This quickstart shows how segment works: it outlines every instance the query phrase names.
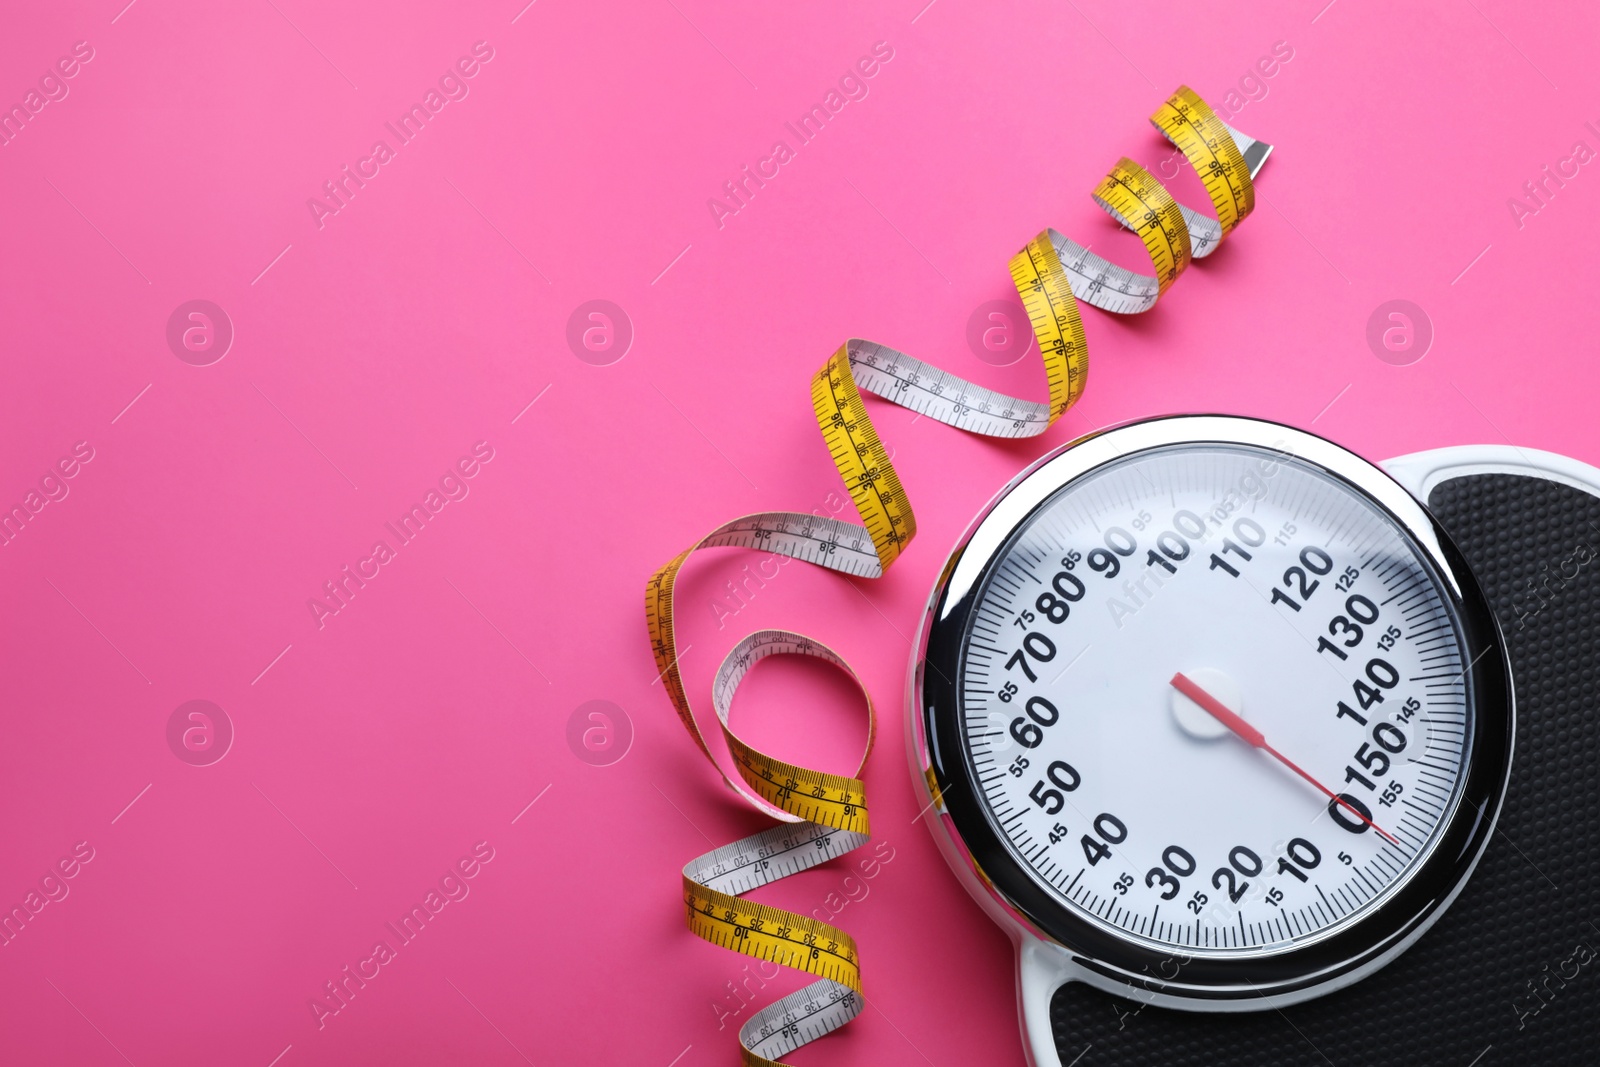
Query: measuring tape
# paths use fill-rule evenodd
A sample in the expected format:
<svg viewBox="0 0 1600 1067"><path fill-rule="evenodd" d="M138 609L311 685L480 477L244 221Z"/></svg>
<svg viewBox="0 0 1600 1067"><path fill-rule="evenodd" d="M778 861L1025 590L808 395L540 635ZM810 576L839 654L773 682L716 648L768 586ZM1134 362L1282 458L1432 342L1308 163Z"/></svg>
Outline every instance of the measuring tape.
<svg viewBox="0 0 1600 1067"><path fill-rule="evenodd" d="M770 512L745 515L711 531L657 571L646 586L646 620L659 678L689 734L729 786L780 824L699 856L683 867L683 892L689 929L718 946L814 975L818 980L756 1012L738 1033L745 1065L775 1065L778 1058L852 1020L862 1009L860 966L854 939L826 922L741 899L756 888L847 853L870 839L865 789L860 777L877 729L869 693L838 653L798 633L769 629L746 636L726 655L713 680L712 701L736 776L718 764L697 722L679 670L673 594L677 576L693 552L710 547L747 548L794 558L853 576L875 578L883 575L916 533L912 507L864 404L863 391L970 433L1020 439L1044 433L1080 397L1087 379L1087 353L1078 300L1120 315L1147 311L1193 260L1208 255L1254 208L1253 180L1272 148L1229 127L1191 90L1182 86L1150 119L1195 168L1212 201L1215 218L1179 204L1150 172L1124 157L1093 191L1095 201L1144 242L1153 270L1148 276L1117 266L1049 228L1034 238L1010 261L1010 272L1035 334L1046 372L1048 403L1018 399L984 388L888 347L860 339L847 340L812 379L811 394L817 423L861 523L797 513ZM831 664L849 676L867 700L868 738L859 768L848 778L777 760L742 741L727 722L735 690L757 662L773 655L804 655Z"/></svg>

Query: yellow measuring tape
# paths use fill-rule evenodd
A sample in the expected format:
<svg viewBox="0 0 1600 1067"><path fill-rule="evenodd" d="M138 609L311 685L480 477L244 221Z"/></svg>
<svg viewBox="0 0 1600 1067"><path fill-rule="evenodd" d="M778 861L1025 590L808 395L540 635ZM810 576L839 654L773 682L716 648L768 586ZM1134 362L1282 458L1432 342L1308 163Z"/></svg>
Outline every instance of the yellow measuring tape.
<svg viewBox="0 0 1600 1067"><path fill-rule="evenodd" d="M1150 120L1184 154L1207 188L1216 219L1180 205L1148 171L1124 157L1093 192L1095 200L1143 242L1151 258L1151 276L1119 267L1050 229L1042 232L1011 259L1010 272L1036 336L1048 382L1048 403L1008 397L869 340L849 339L811 379L815 418L861 521L856 523L807 514L772 512L748 515L719 526L662 567L646 585L646 619L660 680L686 729L729 786L780 824L698 857L683 868L683 891L689 929L723 948L809 973L818 980L756 1012L739 1032L744 1064L765 1065L852 1020L862 1009L860 966L854 939L826 922L741 899L756 888L851 851L869 840L865 788L860 778L876 729L869 693L842 658L822 644L790 631L764 630L748 635L729 652L714 677L711 699L738 778L721 769L699 726L679 672L673 594L680 568L701 547L739 547L775 553L859 577L881 577L917 531L911 504L870 419L862 391L964 430L991 437L1025 438L1043 433L1080 397L1086 383L1087 353L1078 300L1121 315L1147 311L1193 260L1209 254L1254 207L1253 179L1272 148L1229 127L1192 91L1182 86ZM869 732L860 767L847 778L788 763L754 749L732 732L728 719L734 693L754 664L771 655L806 655L833 665L850 676L867 700Z"/></svg>

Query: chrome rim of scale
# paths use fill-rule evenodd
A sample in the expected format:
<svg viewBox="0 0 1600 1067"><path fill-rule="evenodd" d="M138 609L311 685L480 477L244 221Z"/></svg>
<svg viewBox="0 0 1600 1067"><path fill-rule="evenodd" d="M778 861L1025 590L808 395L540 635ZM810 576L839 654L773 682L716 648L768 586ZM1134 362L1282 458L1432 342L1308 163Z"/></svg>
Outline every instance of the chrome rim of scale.
<svg viewBox="0 0 1600 1067"><path fill-rule="evenodd" d="M1382 966L1415 940L1459 892L1491 835L1510 768L1514 718L1508 662L1498 627L1463 559L1424 508L1380 469L1323 439L1278 424L1232 417L1184 416L1138 422L1087 437L1041 460L998 496L958 545L931 600L913 665L910 751L933 831L962 882L1020 946L1024 1021L1037 1060L1048 995L1061 981L1079 980L1154 1004L1198 1010L1251 1010L1301 1001L1350 983Z"/></svg>

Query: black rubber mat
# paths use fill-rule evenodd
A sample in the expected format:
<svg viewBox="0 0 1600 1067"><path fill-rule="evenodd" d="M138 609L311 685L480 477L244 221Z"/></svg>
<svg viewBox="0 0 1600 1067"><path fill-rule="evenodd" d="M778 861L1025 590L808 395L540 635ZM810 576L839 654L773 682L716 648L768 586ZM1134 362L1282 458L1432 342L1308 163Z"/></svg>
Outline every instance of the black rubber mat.
<svg viewBox="0 0 1600 1067"><path fill-rule="evenodd" d="M1517 700L1516 748L1509 792L1497 831L1466 889L1434 927L1398 960L1351 988L1281 1011L1226 1015L1179 1012L1138 1006L1073 983L1056 992L1050 1010L1062 1064L1263 1067L1287 1064L1361 1065L1600 1065L1600 712L1600 498L1541 478L1484 474L1444 482L1432 493L1429 503L1475 570L1508 638Z"/></svg>

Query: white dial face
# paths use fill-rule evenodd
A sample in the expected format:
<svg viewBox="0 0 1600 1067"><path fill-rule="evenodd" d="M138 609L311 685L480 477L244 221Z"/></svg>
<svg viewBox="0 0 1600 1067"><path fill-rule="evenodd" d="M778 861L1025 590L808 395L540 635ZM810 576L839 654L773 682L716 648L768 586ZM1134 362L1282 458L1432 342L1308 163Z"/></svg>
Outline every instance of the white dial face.
<svg viewBox="0 0 1600 1067"><path fill-rule="evenodd" d="M1459 625L1429 566L1387 513L1349 486L1282 454L1243 446L1199 444L1152 450L1099 469L1067 486L1034 513L991 567L972 616L961 668L963 739L989 820L1025 869L1054 896L1124 936L1199 952L1256 953L1300 945L1374 907L1421 863L1455 805L1470 736L1468 680Z"/></svg>

